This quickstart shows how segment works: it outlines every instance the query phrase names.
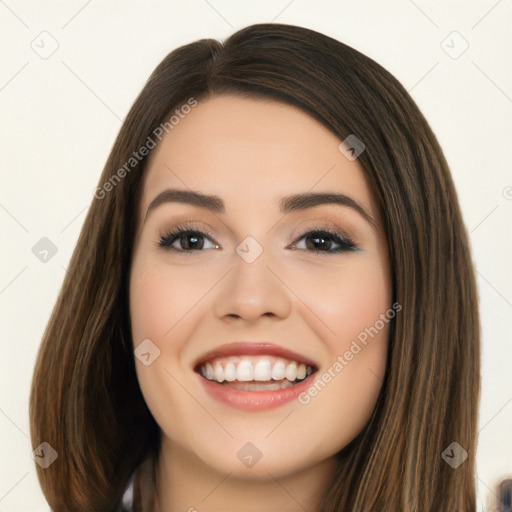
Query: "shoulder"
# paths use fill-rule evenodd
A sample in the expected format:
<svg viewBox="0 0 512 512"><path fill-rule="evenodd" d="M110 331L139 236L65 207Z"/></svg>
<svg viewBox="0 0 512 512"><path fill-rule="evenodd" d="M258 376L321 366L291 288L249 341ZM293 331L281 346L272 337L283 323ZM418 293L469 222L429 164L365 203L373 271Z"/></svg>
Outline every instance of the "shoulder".
<svg viewBox="0 0 512 512"><path fill-rule="evenodd" d="M126 486L122 496L121 502L119 506L115 512L133 512L133 491L136 472L134 472L129 479Z"/></svg>

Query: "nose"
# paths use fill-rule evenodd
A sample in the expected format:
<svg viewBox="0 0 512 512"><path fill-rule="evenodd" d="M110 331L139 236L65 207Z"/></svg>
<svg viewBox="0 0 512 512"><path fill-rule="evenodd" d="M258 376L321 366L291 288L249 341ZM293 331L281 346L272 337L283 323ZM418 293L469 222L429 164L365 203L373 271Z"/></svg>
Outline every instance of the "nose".
<svg viewBox="0 0 512 512"><path fill-rule="evenodd" d="M282 320L290 315L293 293L286 285L286 280L271 266L265 250L256 260L249 263L237 255L233 259L233 266L220 284L219 290L214 300L213 310L216 317L227 321L244 320L250 323L254 323L261 317L274 317Z"/></svg>

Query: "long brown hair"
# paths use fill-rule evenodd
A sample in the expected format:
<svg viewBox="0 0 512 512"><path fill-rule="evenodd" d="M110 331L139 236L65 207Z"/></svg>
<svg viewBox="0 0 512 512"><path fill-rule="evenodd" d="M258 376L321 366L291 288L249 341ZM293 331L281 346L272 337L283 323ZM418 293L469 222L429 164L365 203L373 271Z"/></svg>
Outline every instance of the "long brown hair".
<svg viewBox="0 0 512 512"><path fill-rule="evenodd" d="M34 448L45 440L60 454L57 460L46 469L37 467L41 487L54 512L115 510L129 477L142 462L158 456L160 432L144 401L136 379L128 309L129 274L145 158L126 164L170 114L192 98L197 101L218 93L265 97L291 104L310 114L342 140L354 133L367 147L358 159L381 215L390 252L394 298L403 308L391 323L388 362L384 383L371 419L357 438L338 454L339 463L320 508L322 512L375 510L386 511L474 511L476 507L475 486L475 457L480 386L480 329L475 281L467 235L449 169L438 142L417 106L399 82L377 63L341 42L306 28L280 24L256 24L240 30L223 42L205 38L174 50L155 69L125 119L102 174L41 345L35 367L30 400L31 437ZM441 453L455 441L468 453L468 458L456 469L446 462Z"/></svg>

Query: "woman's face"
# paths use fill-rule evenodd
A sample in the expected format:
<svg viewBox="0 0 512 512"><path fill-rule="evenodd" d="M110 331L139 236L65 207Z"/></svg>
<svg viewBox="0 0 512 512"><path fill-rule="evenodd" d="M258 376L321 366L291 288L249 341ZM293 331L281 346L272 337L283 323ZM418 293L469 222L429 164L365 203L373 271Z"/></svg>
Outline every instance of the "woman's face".
<svg viewBox="0 0 512 512"><path fill-rule="evenodd" d="M151 153L146 170L130 283L130 311L137 376L146 403L162 431L163 449L183 453L216 470L247 478L277 477L308 468L333 456L361 431L375 406L385 371L392 290L386 244L377 211L357 160L349 159L339 150L340 140L312 117L292 106L270 100L250 99L227 95L202 100L181 118ZM339 203L317 194L338 194ZM179 229L185 233L168 235Z"/></svg>

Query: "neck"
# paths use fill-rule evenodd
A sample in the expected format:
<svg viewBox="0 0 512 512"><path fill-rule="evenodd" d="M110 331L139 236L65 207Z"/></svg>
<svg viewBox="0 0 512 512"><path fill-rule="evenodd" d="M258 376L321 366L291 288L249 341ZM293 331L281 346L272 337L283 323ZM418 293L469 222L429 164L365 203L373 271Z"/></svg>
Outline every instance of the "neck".
<svg viewBox="0 0 512 512"><path fill-rule="evenodd" d="M224 474L207 465L193 454L162 438L162 444L157 466L156 490L157 494L154 512L225 512L230 511L263 512L312 512L316 511L329 483L335 467L334 458L329 458L309 468L277 478L268 473L268 478L255 480L235 477L232 473Z"/></svg>

